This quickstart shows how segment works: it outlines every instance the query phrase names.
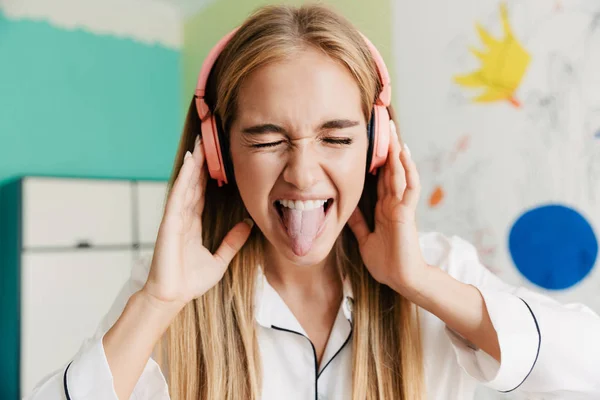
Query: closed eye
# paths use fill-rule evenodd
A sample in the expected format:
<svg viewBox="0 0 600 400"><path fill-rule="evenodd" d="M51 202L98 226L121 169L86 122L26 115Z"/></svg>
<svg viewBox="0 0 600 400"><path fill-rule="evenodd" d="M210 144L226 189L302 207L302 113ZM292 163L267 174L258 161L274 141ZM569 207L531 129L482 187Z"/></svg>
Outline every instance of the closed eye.
<svg viewBox="0 0 600 400"><path fill-rule="evenodd" d="M330 144L339 145L349 145L353 143L353 138L324 138L323 141ZM268 148L275 147L285 142L285 140L278 141L265 143L260 143L251 145L252 148Z"/></svg>
<svg viewBox="0 0 600 400"><path fill-rule="evenodd" d="M264 148L275 147L282 143L284 143L284 140L280 140L280 141L264 143L255 144L251 145L251 147L256 148Z"/></svg>
<svg viewBox="0 0 600 400"><path fill-rule="evenodd" d="M323 141L325 141L327 143L341 145L349 145L353 143L353 139L351 138L324 138Z"/></svg>

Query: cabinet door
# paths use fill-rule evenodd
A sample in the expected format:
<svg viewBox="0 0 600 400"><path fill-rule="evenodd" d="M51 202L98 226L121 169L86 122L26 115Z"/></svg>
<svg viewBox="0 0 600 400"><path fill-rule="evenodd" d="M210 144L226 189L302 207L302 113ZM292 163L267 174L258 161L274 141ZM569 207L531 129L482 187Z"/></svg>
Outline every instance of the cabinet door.
<svg viewBox="0 0 600 400"><path fill-rule="evenodd" d="M28 394L43 377L61 367L76 354L84 339L92 336L103 317L108 311L122 286L129 277L133 258L133 250L108 251L94 250L76 250L71 252L55 253L27 253L22 256L21 282L21 394Z"/></svg>
<svg viewBox="0 0 600 400"><path fill-rule="evenodd" d="M138 222L139 242L142 244L153 244L156 240L158 229L163 215L166 198L167 182L137 182L135 185L136 189Z"/></svg>
<svg viewBox="0 0 600 400"><path fill-rule="evenodd" d="M36 248L60 247L65 248L88 244L93 246L104 245L132 245L133 239L132 189L130 181L119 181L79 179L39 178L25 178L23 185L23 246L27 249Z"/></svg>

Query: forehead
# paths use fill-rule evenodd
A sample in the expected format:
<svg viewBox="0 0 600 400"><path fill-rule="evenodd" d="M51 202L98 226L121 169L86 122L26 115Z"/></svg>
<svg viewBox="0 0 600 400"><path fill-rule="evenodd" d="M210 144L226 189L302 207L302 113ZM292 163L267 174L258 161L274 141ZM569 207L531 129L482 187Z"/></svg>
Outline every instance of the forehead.
<svg viewBox="0 0 600 400"><path fill-rule="evenodd" d="M275 119L282 123L295 123L299 121L312 122L331 117L351 117L362 121L361 93L358 84L350 72L344 65L315 49L302 49L288 59L268 64L251 73L241 86L238 99L238 119Z"/></svg>

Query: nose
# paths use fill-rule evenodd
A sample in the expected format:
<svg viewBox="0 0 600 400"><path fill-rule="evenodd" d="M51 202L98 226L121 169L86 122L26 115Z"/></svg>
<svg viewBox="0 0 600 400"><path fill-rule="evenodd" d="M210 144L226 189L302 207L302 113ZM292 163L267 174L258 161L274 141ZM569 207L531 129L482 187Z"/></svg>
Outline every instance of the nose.
<svg viewBox="0 0 600 400"><path fill-rule="evenodd" d="M299 146L290 152L288 161L283 173L283 179L287 182L293 185L300 190L306 190L312 187L318 180L320 166L319 165L317 154L311 151L310 146Z"/></svg>

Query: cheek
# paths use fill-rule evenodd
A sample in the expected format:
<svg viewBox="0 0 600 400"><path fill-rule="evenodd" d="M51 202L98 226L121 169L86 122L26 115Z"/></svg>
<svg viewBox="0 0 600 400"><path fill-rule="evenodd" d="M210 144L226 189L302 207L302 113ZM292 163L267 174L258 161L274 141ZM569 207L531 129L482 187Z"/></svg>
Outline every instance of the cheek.
<svg viewBox="0 0 600 400"><path fill-rule="evenodd" d="M346 172L350 174L357 174L355 175L351 175L356 177L364 175L366 168L367 155L368 141L366 136L359 136L356 143L351 150L344 155L343 166L339 168L344 168Z"/></svg>
<svg viewBox="0 0 600 400"><path fill-rule="evenodd" d="M364 172L366 167L366 150L363 150L362 147L357 146L350 151L346 151L336 157L329 157L328 159L335 163L335 169L340 172L346 174L356 174L360 171Z"/></svg>
<svg viewBox="0 0 600 400"><path fill-rule="evenodd" d="M354 207L359 200L364 186L366 166L366 139L364 143L353 147L353 149L344 152L337 157L331 157L328 163L328 172L337 188L341 198L344 209L349 208L353 210Z"/></svg>
<svg viewBox="0 0 600 400"><path fill-rule="evenodd" d="M244 151L232 154L236 181L243 201L247 208L251 213L255 213L265 205L265 199L269 194L277 179L279 166L255 153Z"/></svg>
<svg viewBox="0 0 600 400"><path fill-rule="evenodd" d="M282 169L281 162L277 157L266 157L258 153L254 153L247 151L233 156L233 162L236 179L239 182L249 182L253 185L255 184L260 185L266 183L273 184L281 169Z"/></svg>
<svg viewBox="0 0 600 400"><path fill-rule="evenodd" d="M354 158L354 160L342 164L333 172L334 176L334 181L338 187L338 190L342 196L342 200L346 203L346 201L353 203L359 201L363 189L365 177L365 162L358 162Z"/></svg>

